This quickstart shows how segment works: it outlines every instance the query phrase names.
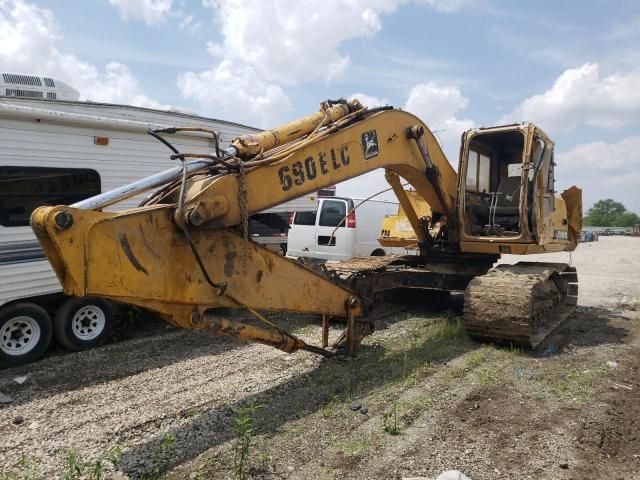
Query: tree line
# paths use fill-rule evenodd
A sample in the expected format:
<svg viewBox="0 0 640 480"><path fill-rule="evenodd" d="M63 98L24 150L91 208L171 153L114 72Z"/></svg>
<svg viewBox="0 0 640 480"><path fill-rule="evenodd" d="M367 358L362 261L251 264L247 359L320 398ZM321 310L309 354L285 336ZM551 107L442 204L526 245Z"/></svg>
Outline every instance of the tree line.
<svg viewBox="0 0 640 480"><path fill-rule="evenodd" d="M583 220L584 225L589 226L618 227L630 227L640 224L640 216L633 212L627 210L623 204L610 198L597 201L588 211Z"/></svg>

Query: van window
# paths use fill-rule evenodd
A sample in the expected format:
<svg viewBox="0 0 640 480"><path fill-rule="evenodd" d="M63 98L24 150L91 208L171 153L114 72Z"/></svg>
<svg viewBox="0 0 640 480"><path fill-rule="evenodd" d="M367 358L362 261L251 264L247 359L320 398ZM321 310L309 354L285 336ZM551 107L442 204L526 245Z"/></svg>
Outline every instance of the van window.
<svg viewBox="0 0 640 480"><path fill-rule="evenodd" d="M293 224L297 225L314 226L316 219L316 212L314 211L312 212L299 212L295 213L294 220Z"/></svg>
<svg viewBox="0 0 640 480"><path fill-rule="evenodd" d="M346 203L342 201L325 200L322 205L322 209L320 215L319 226L335 227L339 225L344 228L345 224L346 208Z"/></svg>
<svg viewBox="0 0 640 480"><path fill-rule="evenodd" d="M5 227L28 226L31 213L39 206L68 205L101 193L100 175L95 170L87 169L33 167L0 166L0 225Z"/></svg>

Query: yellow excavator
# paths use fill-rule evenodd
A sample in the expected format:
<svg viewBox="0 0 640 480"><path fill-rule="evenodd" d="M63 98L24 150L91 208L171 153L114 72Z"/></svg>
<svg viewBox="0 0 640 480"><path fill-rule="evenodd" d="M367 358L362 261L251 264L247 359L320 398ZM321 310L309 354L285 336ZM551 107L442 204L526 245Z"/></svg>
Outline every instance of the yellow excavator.
<svg viewBox="0 0 640 480"><path fill-rule="evenodd" d="M577 300L577 273L569 264L521 262L492 268L502 253L521 255L575 250L581 231L581 190L574 186L557 196L554 191L554 142L533 123L473 129L463 135L457 174L445 157L434 135L420 119L408 112L388 107L366 109L356 100L323 101L319 112L270 130L237 138L224 149L214 132L199 128L172 128L148 132L171 149L176 167L126 186L68 206L39 207L32 215L31 224L67 295L99 296L152 310L174 325L272 345L289 353L301 349L329 356L340 350L352 355L363 338L374 330L366 315L378 293L400 288L465 290L464 325L471 335L488 340L535 347L570 313ZM383 170L402 207L402 215L386 218L379 241L384 245L418 244L419 255L359 258L313 268L277 254L249 240L248 217L276 205L377 169ZM322 346L310 345L267 319L269 310L322 314ZM185 130L213 138L211 155L180 152L170 143L171 134ZM103 210L116 202L153 190L139 207L114 214ZM330 318L346 318L346 328L332 350L327 349ZM221 314L231 308L247 309L253 316L251 320L234 320ZM414 192L404 191L402 179L410 184ZM344 220L335 228L346 228Z"/></svg>

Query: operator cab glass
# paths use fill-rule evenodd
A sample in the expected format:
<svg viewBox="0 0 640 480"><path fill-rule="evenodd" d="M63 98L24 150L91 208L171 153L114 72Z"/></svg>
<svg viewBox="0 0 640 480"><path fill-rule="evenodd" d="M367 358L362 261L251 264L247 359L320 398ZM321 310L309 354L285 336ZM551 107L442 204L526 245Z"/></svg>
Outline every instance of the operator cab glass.
<svg viewBox="0 0 640 480"><path fill-rule="evenodd" d="M465 179L464 210L466 235L475 236L518 237L521 232L521 195L524 190L523 182L527 180L524 155L525 145L525 137L520 130L478 133L470 139L466 164Z"/></svg>

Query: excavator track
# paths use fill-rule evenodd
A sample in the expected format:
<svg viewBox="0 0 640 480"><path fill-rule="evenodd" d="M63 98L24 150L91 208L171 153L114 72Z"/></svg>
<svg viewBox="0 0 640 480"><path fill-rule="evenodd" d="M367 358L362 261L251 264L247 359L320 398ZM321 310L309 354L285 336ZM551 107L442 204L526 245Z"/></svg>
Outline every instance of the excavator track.
<svg viewBox="0 0 640 480"><path fill-rule="evenodd" d="M577 303L578 280L575 268L566 264L554 263L537 263L521 262L514 265L500 265L487 273L472 280L465 291L464 310L464 324L468 333L475 337L499 343L505 343L532 348L536 347L572 313Z"/></svg>

